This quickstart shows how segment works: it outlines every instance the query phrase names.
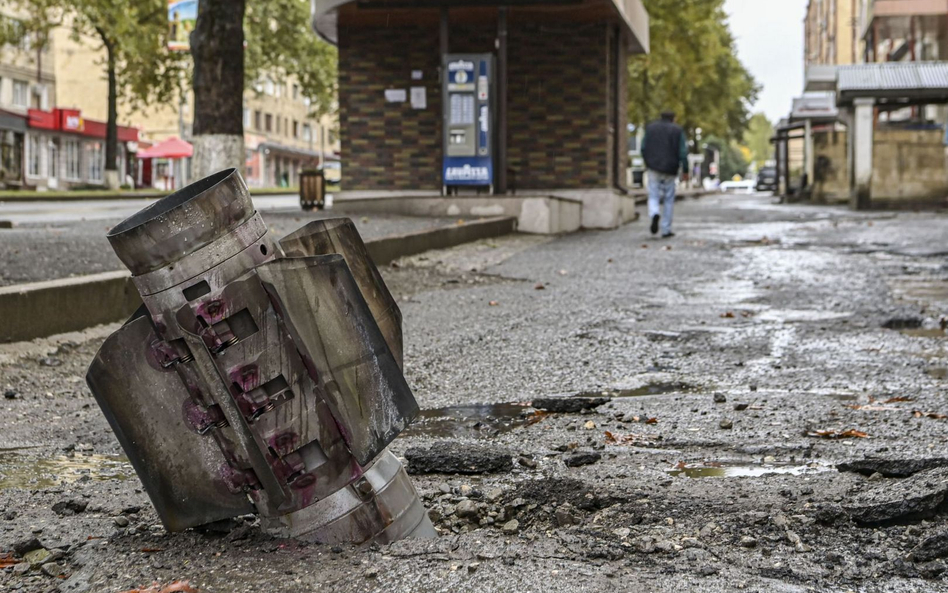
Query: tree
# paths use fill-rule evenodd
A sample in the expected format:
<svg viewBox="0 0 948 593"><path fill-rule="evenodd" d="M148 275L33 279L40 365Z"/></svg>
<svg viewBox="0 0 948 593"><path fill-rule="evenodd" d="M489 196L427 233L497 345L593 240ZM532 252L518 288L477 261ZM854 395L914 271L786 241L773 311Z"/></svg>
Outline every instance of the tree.
<svg viewBox="0 0 948 593"><path fill-rule="evenodd" d="M662 111L671 110L676 113L678 121L691 137L699 127L705 136L714 135L728 140L741 138L749 118L749 105L755 101L760 88L737 58L734 40L728 28L723 0L644 0L650 19L651 52L647 55L637 56L629 60L629 121L640 126L657 118Z"/></svg>
<svg viewBox="0 0 948 593"><path fill-rule="evenodd" d="M112 187L119 186L118 163L117 106L120 98L132 108L168 101L179 88L180 58L168 49L167 1L163 0L127 0L121 3L110 0L7 0L14 11L25 16L21 19L7 20L0 34L0 41L8 42L26 36L36 50L48 43L50 30L59 26L69 26L74 37L88 36L100 42L106 56L103 64L108 84L108 98L104 169L107 183Z"/></svg>
<svg viewBox="0 0 948 593"><path fill-rule="evenodd" d="M749 165L746 152L735 141L715 136L711 136L706 139L707 146L716 148L719 152L720 156L719 167L719 179L726 181L731 179L736 175L745 176Z"/></svg>
<svg viewBox="0 0 948 593"><path fill-rule="evenodd" d="M332 110L335 104L336 74L336 51L318 38L310 26L310 4L305 0L262 0L246 5L244 0L201 0L195 29L191 39L191 52L194 59L194 175L199 178L225 167L243 167L242 90L265 77L281 82L291 77L300 85L302 95L310 99L313 115L319 116Z"/></svg>
<svg viewBox="0 0 948 593"><path fill-rule="evenodd" d="M752 162L756 163L758 169L764 166L766 161L773 159L773 146L770 141L773 134L773 126L764 113L758 112L751 117L746 131L743 137L743 144L750 150Z"/></svg>

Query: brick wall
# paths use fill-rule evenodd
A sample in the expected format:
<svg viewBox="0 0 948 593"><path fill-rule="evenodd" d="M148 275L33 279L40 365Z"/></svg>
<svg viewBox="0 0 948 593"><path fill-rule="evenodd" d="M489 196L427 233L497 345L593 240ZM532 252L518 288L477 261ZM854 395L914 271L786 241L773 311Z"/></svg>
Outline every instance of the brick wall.
<svg viewBox="0 0 948 593"><path fill-rule="evenodd" d="M608 187L608 171L615 149L609 140L608 61L608 28L605 23L567 26L527 25L511 25L508 36L509 75L508 112L508 163L514 174L510 180L519 191L531 189L572 189ZM441 187L441 109L437 28L369 28L339 27L339 94L344 188L348 190L373 189L437 189ZM473 53L494 51L495 28L451 25L450 52ZM422 70L428 93L427 110L412 110L409 103L385 103L385 88L408 88L419 83L411 80L411 70ZM625 108L618 110L624 122ZM626 86L622 75L620 90Z"/></svg>

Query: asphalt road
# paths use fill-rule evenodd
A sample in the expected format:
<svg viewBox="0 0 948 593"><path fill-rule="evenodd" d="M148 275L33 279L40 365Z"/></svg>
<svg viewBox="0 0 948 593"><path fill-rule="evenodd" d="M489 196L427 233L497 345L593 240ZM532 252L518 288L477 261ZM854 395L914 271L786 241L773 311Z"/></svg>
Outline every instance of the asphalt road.
<svg viewBox="0 0 948 593"><path fill-rule="evenodd" d="M0 462L0 552L33 535L63 557L45 571L0 571L0 590L124 591L138 586L187 579L203 593L330 591L781 591L946 591L946 488L945 473L923 473L905 479L837 471L837 463L882 457L901 467L948 458L948 342L941 324L948 315L948 216L944 213L854 213L845 209L772 204L767 196L720 196L679 204L673 240L655 239L640 222L614 231L584 232L558 238L515 235L407 258L382 271L404 315L406 377L428 417L391 446L400 458L417 446L446 456L446 443L501 446L517 462L509 472L469 476L438 474L412 476L442 536L434 541L406 541L383 547L324 546L266 537L252 519L228 534L165 533L81 377L108 327L55 339L0 347L0 389L15 394L4 402ZM512 410L541 396L603 393L612 400L589 414L537 414L529 424ZM893 520L867 526L857 520L860 507L895 514ZM79 515L59 516L51 507L70 499L89 503ZM456 510L465 499L475 501L476 517L460 517ZM592 463L576 467L564 463L581 451ZM923 559L912 552L928 541L935 554Z"/></svg>

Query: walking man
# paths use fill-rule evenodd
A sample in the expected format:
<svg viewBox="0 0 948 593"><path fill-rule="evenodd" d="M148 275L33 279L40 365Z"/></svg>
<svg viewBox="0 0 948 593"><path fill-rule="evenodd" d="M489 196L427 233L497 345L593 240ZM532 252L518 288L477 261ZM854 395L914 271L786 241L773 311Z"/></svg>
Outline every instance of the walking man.
<svg viewBox="0 0 948 593"><path fill-rule="evenodd" d="M665 238L675 236L672 230L673 208L679 171L683 171L685 180L688 176L688 152L687 139L681 126L673 122L676 115L672 112L663 112L660 119L647 125L642 143L642 153L648 172L648 212L651 222L650 230L653 235L661 229L661 236Z"/></svg>

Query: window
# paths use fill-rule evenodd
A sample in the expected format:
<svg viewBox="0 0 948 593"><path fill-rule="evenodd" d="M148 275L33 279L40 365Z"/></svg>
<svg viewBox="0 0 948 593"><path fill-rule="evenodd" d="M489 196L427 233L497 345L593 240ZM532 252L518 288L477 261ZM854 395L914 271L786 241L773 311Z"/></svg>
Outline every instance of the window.
<svg viewBox="0 0 948 593"><path fill-rule="evenodd" d="M88 156L88 181L102 181L103 163L104 159L102 145L100 142L93 142L86 145Z"/></svg>
<svg viewBox="0 0 948 593"><path fill-rule="evenodd" d="M304 122L303 127L303 141L312 141L312 130L310 124Z"/></svg>
<svg viewBox="0 0 948 593"><path fill-rule="evenodd" d="M266 132L270 132L272 131L273 123L273 116L270 114L265 114L265 130Z"/></svg>
<svg viewBox="0 0 948 593"><path fill-rule="evenodd" d="M42 176L41 165L42 165L41 144L41 137L31 133L27 137L27 176L38 178Z"/></svg>
<svg viewBox="0 0 948 593"><path fill-rule="evenodd" d="M299 97L300 89L300 86L297 84L293 84L292 98L296 101Z"/></svg>
<svg viewBox="0 0 948 593"><path fill-rule="evenodd" d="M29 84L23 81L15 80L13 82L13 105L20 107L28 107L29 101Z"/></svg>
<svg viewBox="0 0 948 593"><path fill-rule="evenodd" d="M59 154L58 145L55 140L50 140L48 144L48 158L47 162L48 176L51 180L59 177Z"/></svg>
<svg viewBox="0 0 948 593"><path fill-rule="evenodd" d="M78 180L80 177L80 149L78 140L69 139L64 141L63 145L65 165L65 178L71 180Z"/></svg>
<svg viewBox="0 0 948 593"><path fill-rule="evenodd" d="M275 85L273 81L267 78L264 83L264 93L268 95L274 95L275 91Z"/></svg>
<svg viewBox="0 0 948 593"><path fill-rule="evenodd" d="M243 124L244 128L249 128L250 126L250 111L247 107L243 108Z"/></svg>
<svg viewBox="0 0 948 593"><path fill-rule="evenodd" d="M281 130L281 119L278 115L276 118L276 133L279 134Z"/></svg>
<svg viewBox="0 0 948 593"><path fill-rule="evenodd" d="M292 127L292 134L293 138L299 138L299 123L297 120L293 120Z"/></svg>
<svg viewBox="0 0 948 593"><path fill-rule="evenodd" d="M283 126L284 134L288 136L290 135L290 127L289 118L284 116L283 120L284 128Z"/></svg>
<svg viewBox="0 0 948 593"><path fill-rule="evenodd" d="M262 118L262 114L260 110L255 110L254 115L254 127L257 131L262 129L262 124L261 120Z"/></svg>

